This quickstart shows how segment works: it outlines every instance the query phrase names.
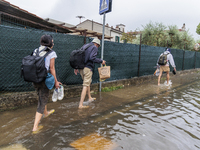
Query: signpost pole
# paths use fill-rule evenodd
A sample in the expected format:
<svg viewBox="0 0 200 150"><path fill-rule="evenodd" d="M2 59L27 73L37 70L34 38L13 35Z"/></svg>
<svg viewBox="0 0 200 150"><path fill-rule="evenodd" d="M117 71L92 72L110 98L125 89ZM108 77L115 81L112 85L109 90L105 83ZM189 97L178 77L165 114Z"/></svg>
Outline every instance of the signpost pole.
<svg viewBox="0 0 200 150"><path fill-rule="evenodd" d="M111 12L112 4L112 0L100 0L99 14L102 15L103 13L103 26L102 41L102 45L101 43L102 47L101 54L101 58L103 61L104 46L104 40L105 26L105 14L109 12ZM102 84L101 80L100 83L99 90L101 93ZM101 66L102 68L102 63Z"/></svg>
<svg viewBox="0 0 200 150"><path fill-rule="evenodd" d="M105 16L106 16L104 11L103 18L103 28L102 39L102 43L101 56L102 61L103 60L104 46L104 39L105 25ZM100 80L100 84L99 91L101 92L102 83ZM102 68L102 63L101 66Z"/></svg>

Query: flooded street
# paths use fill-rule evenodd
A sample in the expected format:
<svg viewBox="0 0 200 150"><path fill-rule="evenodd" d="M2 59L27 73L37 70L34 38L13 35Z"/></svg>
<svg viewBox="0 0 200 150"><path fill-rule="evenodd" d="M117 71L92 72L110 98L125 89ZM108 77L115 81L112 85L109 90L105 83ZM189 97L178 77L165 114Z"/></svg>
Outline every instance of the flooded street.
<svg viewBox="0 0 200 150"><path fill-rule="evenodd" d="M157 80L135 86L128 86L118 90L110 92L104 92L92 95L98 99L91 103L84 102L91 107L84 109L78 109L79 98L64 99L61 101L54 102L48 104L48 109L55 109L55 113L48 117L42 119L40 124L44 126L40 133L32 135L31 131L33 126L36 108L38 106L33 106L11 111L0 112L0 150L10 150L14 149L27 150L73 150L77 149L82 150L108 149L119 150L196 150L200 149L200 73L194 73L171 75L172 86L168 86L164 85L164 74L161 86L157 86Z"/></svg>

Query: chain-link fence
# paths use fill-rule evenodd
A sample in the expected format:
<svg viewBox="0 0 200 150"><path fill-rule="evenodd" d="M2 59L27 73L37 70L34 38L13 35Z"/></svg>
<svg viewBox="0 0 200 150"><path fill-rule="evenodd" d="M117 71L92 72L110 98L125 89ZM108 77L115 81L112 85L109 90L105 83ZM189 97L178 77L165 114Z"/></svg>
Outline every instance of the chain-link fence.
<svg viewBox="0 0 200 150"><path fill-rule="evenodd" d="M34 90L31 83L25 82L20 76L20 70L22 58L30 54L36 48L40 45L39 41L41 36L45 34L52 34L54 41L54 46L53 50L57 53L58 58L56 60L56 71L60 81L64 84L68 85L72 85L83 84L80 75L76 76L73 72L73 70L70 66L69 61L69 57L72 50L79 48L84 44L84 38L86 37L43 31L44 30L28 29L0 25L0 63L1 67L0 76L0 93L23 91L30 91ZM153 74L155 70L156 62L159 56L165 49L164 47L158 47L142 45L138 45L119 43L105 41L104 56L104 60L106 60L106 64L111 67L111 78L105 81L108 81L131 78L133 77ZM178 70L200 68L200 62L198 61L200 57L200 53L191 51L187 51L175 49L172 49L171 52L173 56ZM91 83L95 83L99 82L99 77L97 69L100 65L95 63L93 78ZM86 38L86 43L90 42L92 39L90 38ZM98 56L100 59L101 53L101 48L100 46Z"/></svg>

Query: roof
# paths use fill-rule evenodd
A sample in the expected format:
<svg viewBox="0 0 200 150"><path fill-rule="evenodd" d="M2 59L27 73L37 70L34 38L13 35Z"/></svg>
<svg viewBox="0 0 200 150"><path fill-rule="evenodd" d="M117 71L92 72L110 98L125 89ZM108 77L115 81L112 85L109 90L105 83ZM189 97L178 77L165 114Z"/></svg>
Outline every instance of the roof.
<svg viewBox="0 0 200 150"><path fill-rule="evenodd" d="M124 26L125 28L125 25L123 24L119 24L115 26Z"/></svg>
<svg viewBox="0 0 200 150"><path fill-rule="evenodd" d="M97 32L90 30L82 28L74 28L72 29L73 31L74 32L70 34L73 35L80 35L88 37L96 37L100 39L102 39L102 33ZM113 38L113 37L105 35L104 37L105 39L109 39Z"/></svg>
<svg viewBox="0 0 200 150"><path fill-rule="evenodd" d="M96 22L92 20L86 19L88 20L86 20L82 22L75 26L78 26L84 23L85 22L92 22L99 25L103 26L103 24ZM107 25L104 26L108 28L109 28L113 31L120 33L124 33L123 32L117 29L111 27Z"/></svg>
<svg viewBox="0 0 200 150"><path fill-rule="evenodd" d="M69 28L58 25L48 22L37 16L36 15L29 12L20 8L19 7L12 4L4 0L0 0L0 15L2 15L7 16L7 20L9 17L13 18L17 19L17 20L26 22L28 26L30 26L34 28L45 30L58 32L63 33L70 33L71 31L70 32ZM12 21L11 18L10 21ZM6 20L6 17L5 18Z"/></svg>
<svg viewBox="0 0 200 150"><path fill-rule="evenodd" d="M44 20L54 24L60 25L70 28L72 28L76 26L74 25L63 22L55 20L50 18L48 18L44 19Z"/></svg>

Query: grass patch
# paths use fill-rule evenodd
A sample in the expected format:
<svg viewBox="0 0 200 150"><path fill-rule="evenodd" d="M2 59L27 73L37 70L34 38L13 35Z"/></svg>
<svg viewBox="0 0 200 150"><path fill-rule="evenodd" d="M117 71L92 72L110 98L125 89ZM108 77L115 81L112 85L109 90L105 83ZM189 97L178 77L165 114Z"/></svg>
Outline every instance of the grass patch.
<svg viewBox="0 0 200 150"><path fill-rule="evenodd" d="M102 92L108 92L116 90L121 89L125 86L122 85L120 86L118 86L106 87L102 89Z"/></svg>

